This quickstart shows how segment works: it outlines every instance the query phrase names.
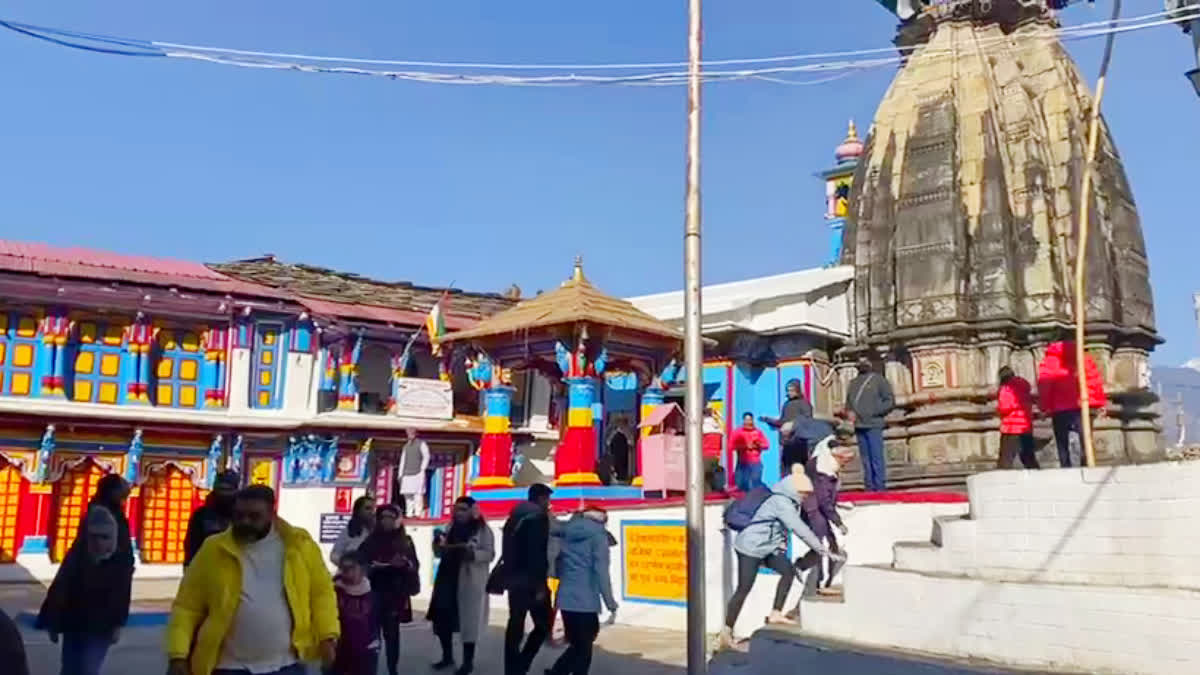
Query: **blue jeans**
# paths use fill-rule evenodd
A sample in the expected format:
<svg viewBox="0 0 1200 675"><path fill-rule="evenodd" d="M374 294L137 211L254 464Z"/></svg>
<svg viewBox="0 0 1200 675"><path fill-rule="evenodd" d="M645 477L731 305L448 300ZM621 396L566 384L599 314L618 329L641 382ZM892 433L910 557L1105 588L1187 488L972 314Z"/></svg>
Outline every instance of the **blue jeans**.
<svg viewBox="0 0 1200 675"><path fill-rule="evenodd" d="M736 467L734 477L736 487L743 492L747 492L755 487L763 485L762 481L763 467L761 462L739 462Z"/></svg>
<svg viewBox="0 0 1200 675"><path fill-rule="evenodd" d="M882 428L857 428L856 433L863 469L865 490L873 492L886 490L886 459L884 449Z"/></svg>
<svg viewBox="0 0 1200 675"><path fill-rule="evenodd" d="M111 637L94 635L83 633L64 633L61 637L62 642L61 655L61 675L98 675L107 653L112 644Z"/></svg>

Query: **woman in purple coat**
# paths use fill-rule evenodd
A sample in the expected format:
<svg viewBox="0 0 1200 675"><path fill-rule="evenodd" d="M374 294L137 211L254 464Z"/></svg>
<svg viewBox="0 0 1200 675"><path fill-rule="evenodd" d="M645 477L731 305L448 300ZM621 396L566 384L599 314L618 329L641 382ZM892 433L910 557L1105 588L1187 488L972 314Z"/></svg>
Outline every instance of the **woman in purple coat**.
<svg viewBox="0 0 1200 675"><path fill-rule="evenodd" d="M854 449L848 446L849 434L840 430L817 443L812 456L806 464L806 471L815 488L802 502L802 518L818 538L826 544L831 552L843 553L833 529L837 528L841 535L848 535L848 529L837 510L840 470L854 459ZM829 587L841 564L830 560L828 573L824 569L822 557L816 551L810 551L796 561L796 566L801 572L815 566L817 575L816 584L818 591Z"/></svg>

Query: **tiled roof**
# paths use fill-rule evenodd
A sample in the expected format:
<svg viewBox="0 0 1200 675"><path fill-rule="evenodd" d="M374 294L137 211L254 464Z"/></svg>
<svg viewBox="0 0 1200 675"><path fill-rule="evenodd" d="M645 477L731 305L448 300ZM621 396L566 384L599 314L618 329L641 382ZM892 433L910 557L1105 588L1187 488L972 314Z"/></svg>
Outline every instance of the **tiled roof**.
<svg viewBox="0 0 1200 675"><path fill-rule="evenodd" d="M275 298L285 297L276 291L223 275L199 263L185 261L129 255L77 247L62 247L41 243L0 240L0 270L49 277L69 278L163 286L175 286L192 290Z"/></svg>
<svg viewBox="0 0 1200 675"><path fill-rule="evenodd" d="M315 266L282 262L268 256L260 258L210 265L213 270L238 279L283 290L295 296L298 302L324 301L323 310L313 307L313 311L347 317L356 317L408 323L404 313L415 313L415 322L420 323L446 289L413 285L408 282L386 282ZM452 289L443 310L448 328L459 328L513 306L514 300L498 293L473 293ZM341 304L337 308L329 303Z"/></svg>

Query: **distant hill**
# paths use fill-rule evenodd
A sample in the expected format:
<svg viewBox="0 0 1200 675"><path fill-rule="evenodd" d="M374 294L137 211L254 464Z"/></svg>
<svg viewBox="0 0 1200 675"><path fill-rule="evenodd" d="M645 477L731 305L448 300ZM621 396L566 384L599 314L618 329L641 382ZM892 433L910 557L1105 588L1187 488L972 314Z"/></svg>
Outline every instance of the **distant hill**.
<svg viewBox="0 0 1200 675"><path fill-rule="evenodd" d="M1152 368L1152 384L1161 399L1163 434L1167 447L1177 444L1179 437L1178 419L1180 406L1183 410L1183 423L1186 429L1186 443L1191 444L1200 444L1200 359L1196 359L1181 367L1157 366Z"/></svg>

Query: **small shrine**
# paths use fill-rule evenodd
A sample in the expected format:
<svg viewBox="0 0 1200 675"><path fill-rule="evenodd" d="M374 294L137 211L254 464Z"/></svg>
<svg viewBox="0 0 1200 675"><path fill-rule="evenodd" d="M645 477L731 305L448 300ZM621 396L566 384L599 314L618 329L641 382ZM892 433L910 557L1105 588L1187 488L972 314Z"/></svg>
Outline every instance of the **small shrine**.
<svg viewBox="0 0 1200 675"><path fill-rule="evenodd" d="M485 429L480 442L477 475L470 487L473 496L483 502L508 502L523 499L526 492L512 481L513 443L509 422L513 391L511 373L518 370L534 370L548 378L565 396L565 412L560 410L559 439L553 454L555 497L562 499L640 499L643 492L637 479L629 486L603 486L597 473L598 437L594 410L606 377L626 373L639 391L643 409L663 403L663 373L677 370L673 360L682 348L683 334L679 329L644 312L627 301L604 294L585 278L581 259L577 257L572 276L558 288L519 303L467 329L444 336L443 343L466 355L468 380L479 390ZM639 442L637 467L640 475L641 454Z"/></svg>

